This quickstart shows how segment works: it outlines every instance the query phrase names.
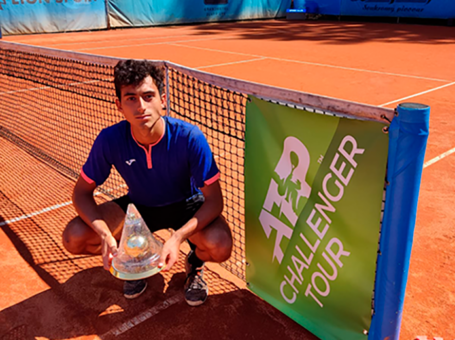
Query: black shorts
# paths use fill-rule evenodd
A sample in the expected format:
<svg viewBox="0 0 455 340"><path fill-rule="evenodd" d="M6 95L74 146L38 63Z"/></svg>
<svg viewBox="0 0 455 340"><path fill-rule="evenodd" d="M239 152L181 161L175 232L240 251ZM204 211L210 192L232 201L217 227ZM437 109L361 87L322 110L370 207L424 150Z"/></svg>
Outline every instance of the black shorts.
<svg viewBox="0 0 455 340"><path fill-rule="evenodd" d="M202 205L205 200L203 194L198 194L184 201L160 207L148 207L143 205L135 204L135 205L149 229L153 232L163 229L167 229L171 228L177 230L183 226L189 219L191 219ZM129 203L133 203L130 199L128 195L112 200L117 203L126 214L127 208ZM192 244L189 245L193 248Z"/></svg>

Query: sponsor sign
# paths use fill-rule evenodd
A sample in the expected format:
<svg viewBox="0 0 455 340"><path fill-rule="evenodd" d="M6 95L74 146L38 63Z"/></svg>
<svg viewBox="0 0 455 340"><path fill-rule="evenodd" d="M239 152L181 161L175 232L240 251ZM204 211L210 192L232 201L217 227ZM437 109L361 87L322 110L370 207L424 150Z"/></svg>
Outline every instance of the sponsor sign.
<svg viewBox="0 0 455 340"><path fill-rule="evenodd" d="M371 320L372 303L388 145L388 135L383 132L383 124L374 122L328 116L292 108L250 97L251 102L247 103L245 166L245 201L247 280L252 291L322 339L366 339Z"/></svg>

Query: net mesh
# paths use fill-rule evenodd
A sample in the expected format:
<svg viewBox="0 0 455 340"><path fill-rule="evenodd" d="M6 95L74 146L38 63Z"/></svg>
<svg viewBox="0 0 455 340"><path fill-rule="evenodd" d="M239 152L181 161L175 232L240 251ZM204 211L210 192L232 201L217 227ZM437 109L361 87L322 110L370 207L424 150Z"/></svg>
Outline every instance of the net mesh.
<svg viewBox="0 0 455 340"><path fill-rule="evenodd" d="M123 116L116 110L112 65L106 65L74 59L0 48L0 136L73 181L77 179L95 138L102 129L122 120ZM168 67L169 114L198 125L207 137L222 175L221 184L225 198L225 216L233 231L234 245L232 256L223 266L241 279L245 279L244 257L243 166L245 114L246 95L211 85L174 69ZM127 192L126 184L114 168L109 179L96 191L107 199L118 198ZM32 208L21 213L26 214L60 204L71 199L67 191L67 196L57 195L40 199L40 204L31 204ZM33 185L22 186L20 190L33 190ZM52 180L48 180L46 185L52 185Z"/></svg>
<svg viewBox="0 0 455 340"><path fill-rule="evenodd" d="M46 229L41 232L49 241L48 255L51 248L58 247L63 227L76 214L70 208L71 190L87 157L94 140L102 129L122 120L123 116L116 110L113 80L113 66L117 61L114 57L103 63L98 56L82 56L60 52L46 54L44 50L7 48L3 44L0 48L0 138L0 148L9 159L0 163L0 170L15 177L10 186L0 189L0 225L6 225L5 220L19 216L33 217L36 211L54 211L55 227L48 220ZM245 281L244 179L245 114L247 98L246 91L230 91L222 81L202 80L191 70L166 64L168 109L170 115L198 125L207 138L221 172L220 181L224 196L224 215L233 232L234 245L231 258L221 265L234 274ZM127 191L126 185L116 170L112 169L110 178L95 192L98 203L125 195ZM74 264L74 268L64 276L56 270L55 276L61 276L61 280L65 280L72 275L86 258L72 256L66 253L67 258ZM13 160L18 155L17 148L27 152L27 157L21 156L30 168L24 170ZM50 167L63 178L39 176L43 166ZM54 249L55 256L34 263L45 265L59 259L62 255ZM329 112L298 106L298 108L320 113L334 115ZM34 223L34 218L18 225ZM14 148L4 144L11 142ZM20 175L29 180L23 181ZM33 165L37 159L39 164Z"/></svg>
<svg viewBox="0 0 455 340"><path fill-rule="evenodd" d="M0 135L13 142L72 179L77 178L94 140L101 129L122 120L121 114L116 110L114 88L112 82L113 70L110 66L13 50L1 49L0 58L0 91L1 95L0 118ZM114 198L127 192L123 181L114 169L109 179L99 190Z"/></svg>
<svg viewBox="0 0 455 340"><path fill-rule="evenodd" d="M218 166L222 175L220 180L224 195L224 215L233 232L233 249L231 257L223 266L237 276L244 279L245 263L244 206L244 181L243 172L245 125L245 111L247 98L246 94L231 91L202 81L170 67L168 72L170 115L192 123L198 125L205 135L212 148Z"/></svg>

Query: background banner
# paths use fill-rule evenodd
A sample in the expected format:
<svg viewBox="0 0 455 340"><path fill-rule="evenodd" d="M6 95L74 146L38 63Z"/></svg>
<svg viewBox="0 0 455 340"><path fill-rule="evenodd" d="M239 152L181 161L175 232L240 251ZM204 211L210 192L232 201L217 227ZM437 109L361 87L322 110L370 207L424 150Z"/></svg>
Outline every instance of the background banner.
<svg viewBox="0 0 455 340"><path fill-rule="evenodd" d="M223 21L232 20L252 19L273 18L286 16L286 11L290 6L292 0L199 0L189 1L173 0L151 1L108 0L109 8L109 18L111 27L149 26L160 24L176 24L198 22Z"/></svg>
<svg viewBox="0 0 455 340"><path fill-rule="evenodd" d="M17 34L42 33L60 32L107 28L106 3L102 0L0 0L0 24L4 35Z"/></svg>
<svg viewBox="0 0 455 340"><path fill-rule="evenodd" d="M342 0L341 5L341 15L362 16L379 16L402 17L425 18L437 18L444 19L455 18L455 1L451 0Z"/></svg>
<svg viewBox="0 0 455 340"><path fill-rule="evenodd" d="M373 293L388 145L388 136L382 131L383 123L340 118L308 112L271 103L250 96L251 102L247 103L246 130L245 170L246 267L246 278L252 291L319 337L326 339L367 339L371 320Z"/></svg>
<svg viewBox="0 0 455 340"><path fill-rule="evenodd" d="M449 0L301 0L293 2L295 6L297 4L306 8L308 13L317 13L325 15L364 16L389 17L405 17L435 19L446 19L455 18L455 1Z"/></svg>

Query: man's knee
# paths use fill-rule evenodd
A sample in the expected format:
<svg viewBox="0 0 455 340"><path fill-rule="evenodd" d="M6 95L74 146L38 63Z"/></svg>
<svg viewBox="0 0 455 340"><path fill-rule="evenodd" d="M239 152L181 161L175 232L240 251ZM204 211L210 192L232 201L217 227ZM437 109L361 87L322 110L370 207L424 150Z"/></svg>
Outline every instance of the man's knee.
<svg viewBox="0 0 455 340"><path fill-rule="evenodd" d="M211 229L206 238L206 245L214 261L219 263L227 260L230 256L232 251L232 247L233 243L232 234L229 228L224 220L221 226Z"/></svg>
<svg viewBox="0 0 455 340"><path fill-rule="evenodd" d="M79 254L83 253L88 240L90 235L90 230L88 230L89 227L84 223L80 217L77 217L70 221L63 232L62 237L62 243L66 250L73 254Z"/></svg>
<svg viewBox="0 0 455 340"><path fill-rule="evenodd" d="M232 237L228 238L230 239L225 239L224 242L220 243L220 245L217 249L216 254L215 260L216 258L216 262L220 263L225 261L229 259L231 255L233 242L232 244Z"/></svg>

